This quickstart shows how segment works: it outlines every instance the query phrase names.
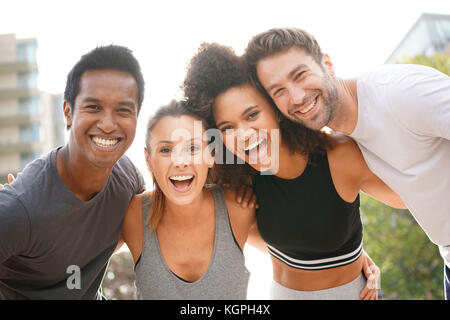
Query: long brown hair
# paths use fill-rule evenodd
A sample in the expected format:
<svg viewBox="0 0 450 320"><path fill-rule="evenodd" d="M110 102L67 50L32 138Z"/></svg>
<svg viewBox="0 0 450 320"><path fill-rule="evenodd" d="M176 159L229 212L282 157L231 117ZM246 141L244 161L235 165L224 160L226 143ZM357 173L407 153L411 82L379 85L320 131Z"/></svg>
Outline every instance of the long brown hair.
<svg viewBox="0 0 450 320"><path fill-rule="evenodd" d="M157 123L163 118L168 116L179 117L184 115L192 117L201 121L205 130L208 128L207 122L203 119L186 108L186 102L173 100L167 105L160 107L152 117L148 120L145 139L146 149L146 155L150 157L150 142L152 131ZM152 172L153 190L151 196L151 204L147 222L151 231L156 229L162 217L165 207L165 196L158 184L153 173ZM207 183L212 181L212 173L208 173Z"/></svg>

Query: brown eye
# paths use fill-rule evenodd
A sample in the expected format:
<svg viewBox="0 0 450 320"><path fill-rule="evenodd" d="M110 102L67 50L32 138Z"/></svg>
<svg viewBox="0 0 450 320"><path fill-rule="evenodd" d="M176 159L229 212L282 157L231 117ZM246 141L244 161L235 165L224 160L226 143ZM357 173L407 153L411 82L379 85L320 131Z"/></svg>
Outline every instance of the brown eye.
<svg viewBox="0 0 450 320"><path fill-rule="evenodd" d="M255 112L250 113L247 118L247 120L251 120L255 118L259 113L259 111L255 111Z"/></svg>

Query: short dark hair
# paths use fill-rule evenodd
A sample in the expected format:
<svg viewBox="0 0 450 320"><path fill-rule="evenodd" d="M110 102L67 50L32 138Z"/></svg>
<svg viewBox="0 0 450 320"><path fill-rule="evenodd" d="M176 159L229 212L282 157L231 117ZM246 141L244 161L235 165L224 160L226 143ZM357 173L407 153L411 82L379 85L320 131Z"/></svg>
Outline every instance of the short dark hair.
<svg viewBox="0 0 450 320"><path fill-rule="evenodd" d="M80 89L80 80L83 73L89 70L96 70L111 69L126 72L132 75L136 81L138 92L138 112L139 114L144 97L144 79L138 61L133 55L131 50L123 46L113 45L109 45L107 46L100 46L83 55L68 74L64 95L64 99L71 107L71 113L73 110L75 101Z"/></svg>
<svg viewBox="0 0 450 320"><path fill-rule="evenodd" d="M310 33L298 28L291 27L289 28L272 28L253 37L248 44L244 55L249 69L252 82L260 88L262 88L257 77L256 70L257 63L262 59L287 50L293 47L297 47L303 50L307 53L321 66L321 62L323 55L322 51L316 39Z"/></svg>

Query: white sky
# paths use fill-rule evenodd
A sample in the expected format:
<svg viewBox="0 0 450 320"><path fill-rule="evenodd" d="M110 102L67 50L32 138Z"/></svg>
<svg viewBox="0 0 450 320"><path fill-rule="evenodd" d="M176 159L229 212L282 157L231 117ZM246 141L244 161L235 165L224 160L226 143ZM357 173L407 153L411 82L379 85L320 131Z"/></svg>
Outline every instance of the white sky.
<svg viewBox="0 0 450 320"><path fill-rule="evenodd" d="M39 89L54 93L63 93L67 74L80 56L98 45L111 43L124 45L133 50L141 65L146 83L146 94L139 120L135 142L127 153L144 175L149 184L149 178L143 156L145 125L150 114L160 106L179 96L179 87L184 77L185 66L202 41L213 41L234 47L237 53L242 52L251 36L273 27L295 26L307 30L317 38L324 52L328 53L334 63L337 74L342 77L351 77L382 64L423 12L445 14L450 14L450 0L379 0L375 1L331 0L271 0L186 1L92 0L37 1L11 0L1 3L0 34L15 33L18 38L36 37L38 41ZM249 289L249 296L255 298L265 298L255 289Z"/></svg>
<svg viewBox="0 0 450 320"><path fill-rule="evenodd" d="M317 0L230 0L226 1L206 0L189 1L99 0L40 0L14 0L1 4L0 34L15 33L18 38L36 37L38 41L39 89L54 93L63 92L67 74L80 56L98 45L111 43L124 45L133 50L141 65L146 83L146 94L140 117L135 141L127 153L142 171L146 172L143 154L145 127L148 117L156 108L179 96L179 87L184 77L185 66L202 41L213 41L234 47L238 53L242 53L251 36L273 27L295 26L307 30L316 37L325 52L330 55L339 77L351 77L382 64L423 12L431 13L450 14L450 0L389 0L367 1L341 0L337 1Z"/></svg>

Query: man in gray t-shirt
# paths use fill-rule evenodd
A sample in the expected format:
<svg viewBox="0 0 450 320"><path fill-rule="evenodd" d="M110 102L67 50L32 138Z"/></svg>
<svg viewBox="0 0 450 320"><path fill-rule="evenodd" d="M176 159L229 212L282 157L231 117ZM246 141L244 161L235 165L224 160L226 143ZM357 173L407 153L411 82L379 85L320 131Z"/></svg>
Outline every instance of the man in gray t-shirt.
<svg viewBox="0 0 450 320"><path fill-rule="evenodd" d="M127 48L112 45L97 48L82 57L69 74L65 92L63 109L69 130L69 139L67 144L32 162L20 173L15 181L0 190L0 299L95 299L106 269L107 263L119 240L124 216L132 196L143 191L144 187L143 179L132 163L124 154L134 139L138 114L143 100L143 79L138 62Z"/></svg>

